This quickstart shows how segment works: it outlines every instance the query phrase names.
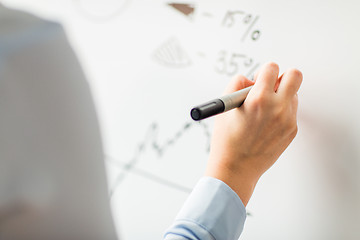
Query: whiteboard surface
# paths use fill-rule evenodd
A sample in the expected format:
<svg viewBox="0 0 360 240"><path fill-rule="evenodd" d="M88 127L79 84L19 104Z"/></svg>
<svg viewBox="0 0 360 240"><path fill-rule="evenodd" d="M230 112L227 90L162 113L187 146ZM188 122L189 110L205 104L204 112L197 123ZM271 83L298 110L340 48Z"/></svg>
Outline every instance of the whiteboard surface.
<svg viewBox="0 0 360 240"><path fill-rule="evenodd" d="M242 73L250 77L258 66L268 61L276 61L283 72L290 67L299 68L305 76L299 94L299 132L297 137L276 163L260 180L247 208L249 215L241 239L359 239L360 205L360 78L357 70L360 59L360 14L360 2L353 0L288 1L284 0L223 1L200 1L90 0L39 1L11 0L3 3L61 22L65 26L70 40L81 61L92 88L98 111L103 134L114 218L122 239L161 239L164 230L170 225L192 187L203 174L208 155L209 141L213 120L206 120L199 124L191 122L189 112L192 106L218 96L234 74ZM188 8L180 10L168 3L185 3Z"/></svg>

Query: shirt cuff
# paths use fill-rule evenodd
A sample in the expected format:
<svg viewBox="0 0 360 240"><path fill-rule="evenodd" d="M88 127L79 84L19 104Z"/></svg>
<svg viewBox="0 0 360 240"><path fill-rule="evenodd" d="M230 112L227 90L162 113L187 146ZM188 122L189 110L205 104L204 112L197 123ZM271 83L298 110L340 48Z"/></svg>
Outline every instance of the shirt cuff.
<svg viewBox="0 0 360 240"><path fill-rule="evenodd" d="M180 239L177 237L182 237L186 239L196 239L237 240L242 232L246 217L246 211L244 206L238 195L227 185L223 182L217 179L210 177L203 177L197 184L183 206L176 219L173 225L169 228L165 234L165 239Z"/></svg>

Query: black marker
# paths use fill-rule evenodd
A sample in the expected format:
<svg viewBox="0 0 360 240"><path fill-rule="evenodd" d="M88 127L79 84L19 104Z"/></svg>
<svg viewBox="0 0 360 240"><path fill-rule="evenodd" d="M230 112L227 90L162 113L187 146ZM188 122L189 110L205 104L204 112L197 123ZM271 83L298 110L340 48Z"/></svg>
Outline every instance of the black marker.
<svg viewBox="0 0 360 240"><path fill-rule="evenodd" d="M251 86L235 92L228 95L226 95L218 99L215 99L206 103L193 108L190 113L193 120L197 121L200 120L219 114L241 106L245 100L248 94L252 87L253 86Z"/></svg>

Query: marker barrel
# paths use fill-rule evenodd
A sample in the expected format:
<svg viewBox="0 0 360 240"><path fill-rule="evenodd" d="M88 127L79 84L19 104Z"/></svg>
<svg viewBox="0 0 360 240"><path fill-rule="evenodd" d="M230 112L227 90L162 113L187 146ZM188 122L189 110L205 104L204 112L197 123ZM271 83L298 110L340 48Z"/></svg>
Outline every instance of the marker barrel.
<svg viewBox="0 0 360 240"><path fill-rule="evenodd" d="M251 85L250 87L248 87L224 96L219 99L216 99L208 102L199 106L195 107L191 110L190 114L193 120L198 121L230 110L241 106L244 102L246 98L252 87Z"/></svg>
<svg viewBox="0 0 360 240"><path fill-rule="evenodd" d="M237 108L241 106L245 100L248 94L252 87L252 86L245 88L240 90L224 96L219 99L224 103L225 107L225 112L232 109Z"/></svg>

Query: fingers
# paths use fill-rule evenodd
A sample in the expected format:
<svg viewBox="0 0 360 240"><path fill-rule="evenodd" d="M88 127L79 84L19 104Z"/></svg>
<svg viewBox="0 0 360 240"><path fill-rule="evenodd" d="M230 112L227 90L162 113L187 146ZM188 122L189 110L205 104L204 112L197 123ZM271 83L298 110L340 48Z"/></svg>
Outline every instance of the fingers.
<svg viewBox="0 0 360 240"><path fill-rule="evenodd" d="M244 76L240 75L236 77L230 82L225 91L224 94L228 94L250 86L254 85L254 92L258 92L278 93L281 97L290 99L296 94L299 89L302 82L303 77L301 72L296 69L292 69L288 70L283 74L279 78L279 68L277 64L271 62L266 64L255 74L254 79L255 83Z"/></svg>
<svg viewBox="0 0 360 240"><path fill-rule="evenodd" d="M247 87L254 85L254 82L250 80L244 76L243 75L239 75L232 79L232 80L227 87L224 93L224 95L229 94Z"/></svg>
<svg viewBox="0 0 360 240"><path fill-rule="evenodd" d="M265 64L261 69L256 75L255 78L255 82L254 89L258 89L255 91L266 92L274 92L274 90L277 80L278 82L279 69L278 65L272 62Z"/></svg>
<svg viewBox="0 0 360 240"><path fill-rule="evenodd" d="M279 91L278 90L278 88L282 79L283 75L283 73L278 79L276 82L274 89L275 92Z"/></svg>
<svg viewBox="0 0 360 240"><path fill-rule="evenodd" d="M301 72L299 70L295 69L290 69L284 73L279 85L277 92L280 95L285 98L290 99L294 97L297 93L299 89L302 82L303 76Z"/></svg>

